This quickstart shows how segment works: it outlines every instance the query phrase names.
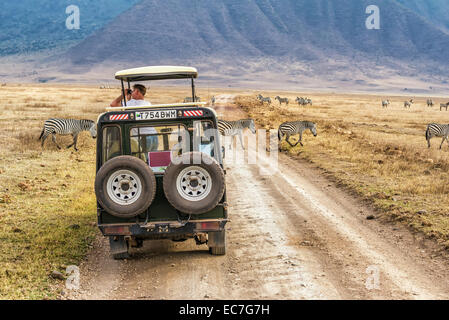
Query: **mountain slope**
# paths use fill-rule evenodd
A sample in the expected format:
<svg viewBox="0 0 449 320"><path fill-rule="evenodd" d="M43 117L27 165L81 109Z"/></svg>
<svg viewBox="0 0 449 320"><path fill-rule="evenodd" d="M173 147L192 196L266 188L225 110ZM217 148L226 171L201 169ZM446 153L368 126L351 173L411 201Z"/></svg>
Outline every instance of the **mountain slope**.
<svg viewBox="0 0 449 320"><path fill-rule="evenodd" d="M404 6L408 8L417 14L422 16L429 22L434 24L439 27L446 32L449 33L449 2L446 0L395 0Z"/></svg>
<svg viewBox="0 0 449 320"><path fill-rule="evenodd" d="M22 0L18 1L12 0L1 0L0 6L0 56L25 53L32 53L37 51L57 48L60 49L83 40L93 32L98 29L135 4L139 0L98 0L94 1L84 0L60 0L56 1L52 0ZM80 30L67 30L65 24L67 18L66 9L70 5L77 5L80 10Z"/></svg>
<svg viewBox="0 0 449 320"><path fill-rule="evenodd" d="M366 30L365 25L365 8L373 1L363 0L341 0L337 1L319 0L193 0L189 1L177 0L144 0L75 47L69 51L68 56L74 64L98 63L107 60L149 62L171 59L186 59L215 56L250 57L264 56L277 57L292 57L302 60L313 60L340 55L350 57L361 54L371 57L389 57L406 61L426 60L446 62L447 58L440 51L449 46L449 36L422 17L393 0L384 0L381 8L382 30Z"/></svg>

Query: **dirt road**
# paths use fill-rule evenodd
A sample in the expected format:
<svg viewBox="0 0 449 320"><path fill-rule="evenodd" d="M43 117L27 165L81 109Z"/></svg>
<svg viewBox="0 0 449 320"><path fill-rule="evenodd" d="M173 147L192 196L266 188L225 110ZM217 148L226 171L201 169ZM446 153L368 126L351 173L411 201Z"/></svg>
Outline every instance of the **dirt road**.
<svg viewBox="0 0 449 320"><path fill-rule="evenodd" d="M89 258L81 266L81 288L78 292L72 291L65 293L68 299L438 299L449 298L449 270L446 258L437 247L413 235L404 228L375 220L366 220L369 215L376 217L376 213L359 201L343 191L310 164L279 154L279 171L272 175L262 176L260 168L269 165L265 158L256 165L227 163L227 190L231 223L228 224L228 254L222 257L210 256L206 246L196 246L193 240L182 243L163 241L146 242L143 248L132 251L132 258L126 261L115 261L109 256L107 240L99 237ZM229 119L245 117L237 108L217 106L218 113Z"/></svg>

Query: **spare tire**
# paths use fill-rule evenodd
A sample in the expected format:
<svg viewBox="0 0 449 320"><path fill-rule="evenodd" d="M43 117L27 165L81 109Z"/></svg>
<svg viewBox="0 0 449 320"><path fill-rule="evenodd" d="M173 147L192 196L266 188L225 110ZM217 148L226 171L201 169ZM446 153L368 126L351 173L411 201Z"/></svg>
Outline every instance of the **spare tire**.
<svg viewBox="0 0 449 320"><path fill-rule="evenodd" d="M156 189L156 181L154 173L145 162L137 158L130 156L120 156L110 160L103 165L97 173L95 181L95 191L97 199L101 206L109 213L114 216L122 218L132 218L144 212L150 205L155 197Z"/></svg>
<svg viewBox="0 0 449 320"><path fill-rule="evenodd" d="M181 155L176 164L172 162L166 170L163 180L163 187L166 198L174 208L183 213L196 215L206 213L215 208L223 196L225 189L225 180L224 171L216 160L206 154L198 152L190 152ZM194 164L193 158L201 160L199 164Z"/></svg>

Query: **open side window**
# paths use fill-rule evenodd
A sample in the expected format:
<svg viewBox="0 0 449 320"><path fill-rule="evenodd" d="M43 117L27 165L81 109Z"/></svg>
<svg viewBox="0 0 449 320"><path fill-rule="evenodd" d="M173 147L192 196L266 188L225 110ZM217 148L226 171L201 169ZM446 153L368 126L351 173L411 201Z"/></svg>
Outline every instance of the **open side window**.
<svg viewBox="0 0 449 320"><path fill-rule="evenodd" d="M103 128L103 139L102 143L103 149L103 163L105 163L111 159L118 156L122 155L121 131L119 126L108 126Z"/></svg>
<svg viewBox="0 0 449 320"><path fill-rule="evenodd" d="M195 133L194 140L194 151L199 151L204 153L218 160L216 156L218 154L216 149L217 145L216 143L218 135L217 129L214 128L212 121L206 120L202 121L195 121L194 126L195 126L194 133Z"/></svg>

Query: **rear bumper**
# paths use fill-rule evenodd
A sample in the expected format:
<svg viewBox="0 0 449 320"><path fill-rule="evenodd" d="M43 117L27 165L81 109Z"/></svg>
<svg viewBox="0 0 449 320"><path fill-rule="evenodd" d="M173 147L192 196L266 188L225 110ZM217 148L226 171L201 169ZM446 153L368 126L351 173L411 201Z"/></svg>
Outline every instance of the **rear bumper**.
<svg viewBox="0 0 449 320"><path fill-rule="evenodd" d="M185 223L170 221L172 222L155 222L144 224L99 224L98 227L104 236L132 236L142 238L156 236L165 236L167 237L185 234L193 234L207 232L214 232L224 230L225 226L228 221L227 219L217 219L215 220L197 220Z"/></svg>

